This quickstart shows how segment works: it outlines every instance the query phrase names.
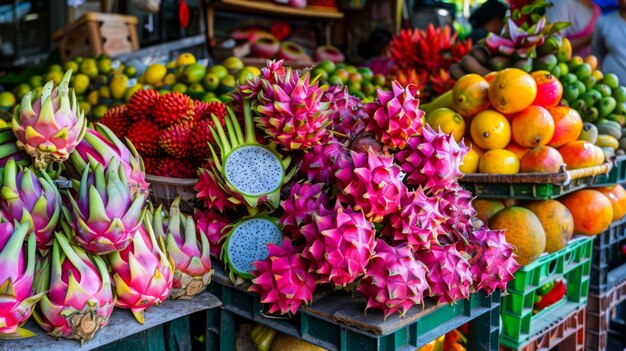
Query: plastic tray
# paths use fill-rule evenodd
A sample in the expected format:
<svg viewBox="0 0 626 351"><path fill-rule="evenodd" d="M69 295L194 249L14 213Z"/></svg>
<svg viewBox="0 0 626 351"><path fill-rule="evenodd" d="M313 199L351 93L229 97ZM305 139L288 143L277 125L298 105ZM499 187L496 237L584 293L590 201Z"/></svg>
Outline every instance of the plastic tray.
<svg viewBox="0 0 626 351"><path fill-rule="evenodd" d="M365 299L358 295L339 291L317 294L309 307L301 308L297 314L290 318L280 318L265 316L258 295L247 292L248 283L235 288L219 265L214 264L215 274L208 290L222 299L224 309L211 311L210 331L217 336L210 339L219 341L220 345L212 345L212 350L230 351L235 349L235 326L237 317L261 323L277 330L330 350L355 351L384 350L409 350L413 351L440 336L464 324L469 322L468 350L497 350L498 346L500 293L496 292L488 297L483 293L473 294L470 300L459 301L453 305L437 305L431 300L427 300L423 306L416 306L408 312L403 319L394 314L385 320L379 311L371 310L364 314Z"/></svg>
<svg viewBox="0 0 626 351"><path fill-rule="evenodd" d="M608 173L614 166L610 163L605 163L604 165L567 171L563 168L557 173L523 173L512 175L488 174L467 174L459 179L459 183L477 197L500 199L507 199L511 198L528 200L547 199L553 199L586 187L595 183L598 176Z"/></svg>
<svg viewBox="0 0 626 351"><path fill-rule="evenodd" d="M626 280L626 257L623 256L620 250L621 245L626 244L626 216L619 221L614 222L607 230L595 237L593 248L593 257L591 271L591 279L590 292L597 295L601 295L612 289L613 287Z"/></svg>
<svg viewBox="0 0 626 351"><path fill-rule="evenodd" d="M585 351L585 308L575 311L556 322L550 323L548 328L540 332L537 337L518 350L523 351L553 350L558 351ZM505 351L511 349L503 348Z"/></svg>
<svg viewBox="0 0 626 351"><path fill-rule="evenodd" d="M564 248L556 252L544 255L530 264L519 269L515 274L515 279L509 282L507 288L507 295L503 296L501 310L503 323L500 341L501 345L514 349L519 349L530 343L538 335L554 323L573 312L585 307L589 288L589 277L591 265L593 238L587 237L576 237ZM567 292L562 300L534 314L532 310L535 299L536 291L545 284L563 278L567 280Z"/></svg>
<svg viewBox="0 0 626 351"><path fill-rule="evenodd" d="M626 155L622 155L620 156L616 156L613 162L613 167L608 174L603 174L597 176L595 185L596 184L600 186L606 185L610 185L626 181Z"/></svg>
<svg viewBox="0 0 626 351"><path fill-rule="evenodd" d="M589 294L587 316L586 350L605 350L608 345L608 337L611 327L611 315L618 305L626 301L626 279L620 284L615 286L607 293L600 295ZM621 333L622 337L625 334Z"/></svg>

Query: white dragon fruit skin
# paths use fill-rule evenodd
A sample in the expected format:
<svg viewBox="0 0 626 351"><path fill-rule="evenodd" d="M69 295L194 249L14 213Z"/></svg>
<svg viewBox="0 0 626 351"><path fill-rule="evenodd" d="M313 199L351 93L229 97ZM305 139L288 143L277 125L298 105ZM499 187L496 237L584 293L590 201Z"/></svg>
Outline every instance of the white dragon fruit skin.
<svg viewBox="0 0 626 351"><path fill-rule="evenodd" d="M374 132L377 138L388 148L392 150L400 150L404 149L411 136L420 133L422 129L424 112L419 110L418 87L412 83L403 88L396 80L392 84L392 91L387 91L380 89L377 90L377 100L366 105L365 110L369 117L367 125L365 130Z"/></svg>
<svg viewBox="0 0 626 351"><path fill-rule="evenodd" d="M252 286L248 289L261 295L261 302L269 305L268 313L295 314L301 305L308 305L313 299L313 293L317 285L318 276L308 270L309 263L293 246L290 240L284 240L281 246L273 244L268 244L268 258L263 261L257 261L253 264L256 269L253 273Z"/></svg>
<svg viewBox="0 0 626 351"><path fill-rule="evenodd" d="M396 161L407 175L405 180L408 185L413 186L422 186L426 189L443 189L454 182L463 175L459 170L459 166L462 162L465 155L469 150L463 143L457 144L451 134L446 135L440 131L436 132L427 123L422 129L422 135L413 135L408 141L405 149L396 153L395 156Z"/></svg>
<svg viewBox="0 0 626 351"><path fill-rule="evenodd" d="M439 211L438 202L437 198L426 195L420 187L415 190L408 192L401 197L401 210L388 215L385 219L383 228L381 234L392 239L394 243L405 243L410 246L415 251L422 249L429 249L432 244L438 245L437 239L439 234L437 230L445 218Z"/></svg>
<svg viewBox="0 0 626 351"><path fill-rule="evenodd" d="M425 265L416 259L411 248L403 244L393 247L389 246L385 241L379 239L376 244L375 253L367 265L365 277L361 280L357 290L368 299L366 308L383 309L384 319L398 311L402 318L408 310L414 306L423 303L423 295L429 288L426 278L428 271Z"/></svg>
<svg viewBox="0 0 626 351"><path fill-rule="evenodd" d="M489 296L494 290L499 289L505 291L508 282L514 279L514 274L520 267L515 258L513 245L507 243L503 230L492 230L485 227L470 232L467 243L457 242L457 249L461 252L467 253L472 258L469 260L475 290L484 290Z"/></svg>
<svg viewBox="0 0 626 351"><path fill-rule="evenodd" d="M27 337L36 335L29 331L19 327L29 319L36 303L43 297L45 292L35 293L33 287L35 273L36 249L36 238L29 230L27 223L19 224L15 229L10 222L0 222L0 339Z"/></svg>
<svg viewBox="0 0 626 351"><path fill-rule="evenodd" d="M139 227L134 236L132 243L125 249L119 252L114 252L109 255L112 276L115 283L116 307L130 309L138 322L144 324L144 311L154 305L158 305L169 297L172 288L174 263L166 253L163 239L155 235L148 213L143 221L143 225Z"/></svg>
<svg viewBox="0 0 626 351"><path fill-rule="evenodd" d="M302 157L302 162L299 171L310 181L314 183L319 183L332 184L335 180L335 173L340 170L349 166L351 162L348 150L346 146L333 137L329 137L325 142L316 145L312 148L306 151Z"/></svg>
<svg viewBox="0 0 626 351"><path fill-rule="evenodd" d="M365 273L365 268L374 252L375 238L375 230L372 225L366 218L362 211L355 211L349 206L345 208L337 201L333 211L323 211L313 215L313 223L303 226L301 230L308 244L302 255L311 262L310 271L319 274L321 283L332 283L337 286L344 287L353 282Z"/></svg>
<svg viewBox="0 0 626 351"><path fill-rule="evenodd" d="M55 242L52 249L51 268L49 277L43 275L44 282L41 287L48 291L39 304L33 315L36 322L53 336L78 340L82 343L91 340L97 331L107 325L115 304L108 270L102 258L89 255L80 248L72 246L62 233L55 233Z"/></svg>
<svg viewBox="0 0 626 351"><path fill-rule="evenodd" d="M290 235L292 239L297 239L302 237L300 230L301 227L312 222L313 215L329 208L329 202L328 197L323 189L324 184L320 183L312 184L308 182L298 183L293 185L287 198L281 202L281 206L284 212L279 221L279 223L282 227L283 232Z"/></svg>
<svg viewBox="0 0 626 351"><path fill-rule="evenodd" d="M399 210L401 197L407 190L400 177L401 168L393 163L393 157L376 153L370 148L366 154L351 151L352 165L336 172L337 184L341 192L338 196L338 200L353 206L355 210L363 210L367 219L375 223L383 221L384 216Z"/></svg>
<svg viewBox="0 0 626 351"><path fill-rule="evenodd" d="M429 250L422 250L416 253L416 258L425 264L429 272L427 276L428 283L430 287L430 296L438 300L439 303L452 303L461 299L469 299L473 282L470 264L463 258L454 245L432 245Z"/></svg>
<svg viewBox="0 0 626 351"><path fill-rule="evenodd" d="M167 229L164 233L163 219L161 206L154 212L153 227L158 236L165 237L166 250L171 256L174 263L174 277L171 298L187 300L202 292L210 282L213 271L211 264L209 243L206 234L202 233L196 234L196 226L192 217L185 217L179 210L180 197L176 197L170 208Z"/></svg>

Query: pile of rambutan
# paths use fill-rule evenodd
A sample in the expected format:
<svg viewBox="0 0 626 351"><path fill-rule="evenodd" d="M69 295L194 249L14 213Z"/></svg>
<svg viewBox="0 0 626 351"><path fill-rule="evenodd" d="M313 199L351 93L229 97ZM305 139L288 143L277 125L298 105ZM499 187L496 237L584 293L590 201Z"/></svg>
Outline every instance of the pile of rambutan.
<svg viewBox="0 0 626 351"><path fill-rule="evenodd" d="M214 115L223 123L227 111L225 105L219 101L207 102L197 101L182 93L172 92L161 95L155 90L138 90L130 99L126 106L120 106L109 109L100 121L109 127L118 137L124 137L131 141L143 159L147 174L177 178L197 178L197 169L210 155L209 143L215 142L209 128L213 123L210 115Z"/></svg>

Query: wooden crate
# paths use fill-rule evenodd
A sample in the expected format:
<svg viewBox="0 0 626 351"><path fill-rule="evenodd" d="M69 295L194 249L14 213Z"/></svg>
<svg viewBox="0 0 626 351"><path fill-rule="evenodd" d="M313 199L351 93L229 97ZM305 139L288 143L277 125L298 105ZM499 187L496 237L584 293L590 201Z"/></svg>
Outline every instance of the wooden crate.
<svg viewBox="0 0 626 351"><path fill-rule="evenodd" d="M61 59L65 62L76 56L97 56L102 54L106 54L112 56L131 52L139 49L139 43L137 35L137 18L133 16L89 12L73 22L54 33L53 38L59 47Z"/></svg>

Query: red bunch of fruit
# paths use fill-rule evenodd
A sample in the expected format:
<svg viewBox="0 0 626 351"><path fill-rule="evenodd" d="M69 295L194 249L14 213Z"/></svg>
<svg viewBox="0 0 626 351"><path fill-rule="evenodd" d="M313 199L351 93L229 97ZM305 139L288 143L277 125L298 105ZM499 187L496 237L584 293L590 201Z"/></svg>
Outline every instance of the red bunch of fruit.
<svg viewBox="0 0 626 351"><path fill-rule="evenodd" d="M434 93L440 94L446 91L454 84L454 80L446 73L451 64L460 61L462 57L468 53L472 45L471 40L459 40L448 25L436 29L431 23L426 30L416 29L405 29L392 39L390 49L390 58L396 67L396 75L401 83L410 83L415 84L422 89L429 85Z"/></svg>

